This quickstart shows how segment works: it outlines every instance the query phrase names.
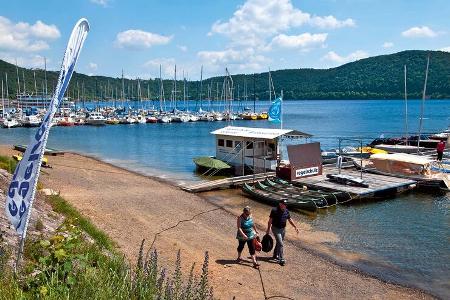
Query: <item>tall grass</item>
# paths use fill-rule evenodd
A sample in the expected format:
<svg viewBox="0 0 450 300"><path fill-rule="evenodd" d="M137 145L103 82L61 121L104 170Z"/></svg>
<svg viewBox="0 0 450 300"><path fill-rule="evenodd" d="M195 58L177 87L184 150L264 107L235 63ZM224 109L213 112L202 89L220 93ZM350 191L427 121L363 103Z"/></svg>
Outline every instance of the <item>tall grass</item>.
<svg viewBox="0 0 450 300"><path fill-rule="evenodd" d="M17 165L17 161L12 158L5 156L0 155L0 169L2 169L6 170L10 173L12 174L14 172Z"/></svg>
<svg viewBox="0 0 450 300"><path fill-rule="evenodd" d="M95 226L90 220L82 215L70 204L63 198L59 195L52 195L47 197L46 196L46 200L51 206L54 211L63 215L67 218L72 220L70 221L78 226L92 238L101 246L113 252L115 243L102 231Z"/></svg>
<svg viewBox="0 0 450 300"><path fill-rule="evenodd" d="M67 219L56 231L51 237L34 236L27 241L24 254L25 263L17 277L13 276L11 270L7 267L0 274L0 299L10 300L21 299L131 299L174 299L178 300L191 299L212 299L213 295L208 279L208 269L209 257L206 251L201 273L199 277L195 276L193 264L188 277L184 279L181 266L181 252L178 251L173 273L163 268L159 267L157 250L153 250L148 257L144 257L144 241L142 242L137 261L136 267L131 267L123 255L113 252L105 253L104 248L96 243L87 242L82 228Z"/></svg>
<svg viewBox="0 0 450 300"><path fill-rule="evenodd" d="M0 299L86 299L212 299L213 295L208 283L208 253L206 253L200 278L194 277L194 264L187 280L183 281L181 266L181 254L178 250L174 273L170 274L167 270L158 266L158 255L155 249L147 258L143 257L144 248L142 243L137 265L134 269L125 261L124 257L118 254L105 254L100 247L85 240L81 230L70 222L66 222L61 225L53 236L48 239L35 238L27 244L25 253L26 265L16 277L12 276L10 269L0 274Z"/></svg>

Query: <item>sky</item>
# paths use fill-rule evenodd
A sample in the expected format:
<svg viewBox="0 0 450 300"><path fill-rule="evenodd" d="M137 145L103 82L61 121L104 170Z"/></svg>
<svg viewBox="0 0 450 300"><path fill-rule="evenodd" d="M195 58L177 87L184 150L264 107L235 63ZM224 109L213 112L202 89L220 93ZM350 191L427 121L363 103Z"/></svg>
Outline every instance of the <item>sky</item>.
<svg viewBox="0 0 450 300"><path fill-rule="evenodd" d="M86 17L90 24L90 31L76 67L77 72L93 75L120 77L122 70L127 78L158 78L161 64L163 78L173 78L176 64L178 79L199 80L203 65L203 78L225 74L225 67L232 74L249 74L281 69L306 68L332 68L362 58L413 49L450 51L450 2L446 0L212 0L63 0L0 0L0 58L23 67L43 68L45 56L48 69L59 70L62 58L71 30L79 18Z"/></svg>

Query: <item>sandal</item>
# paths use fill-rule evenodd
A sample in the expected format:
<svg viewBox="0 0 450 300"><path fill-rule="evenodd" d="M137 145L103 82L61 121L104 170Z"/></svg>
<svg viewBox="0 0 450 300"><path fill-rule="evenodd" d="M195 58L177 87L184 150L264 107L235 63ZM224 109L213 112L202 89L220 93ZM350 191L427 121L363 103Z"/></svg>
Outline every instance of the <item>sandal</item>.
<svg viewBox="0 0 450 300"><path fill-rule="evenodd" d="M237 258L236 261L236 263L239 263L243 260L241 258Z"/></svg>
<svg viewBox="0 0 450 300"><path fill-rule="evenodd" d="M260 264L258 263L253 263L253 268L258 269L259 269Z"/></svg>

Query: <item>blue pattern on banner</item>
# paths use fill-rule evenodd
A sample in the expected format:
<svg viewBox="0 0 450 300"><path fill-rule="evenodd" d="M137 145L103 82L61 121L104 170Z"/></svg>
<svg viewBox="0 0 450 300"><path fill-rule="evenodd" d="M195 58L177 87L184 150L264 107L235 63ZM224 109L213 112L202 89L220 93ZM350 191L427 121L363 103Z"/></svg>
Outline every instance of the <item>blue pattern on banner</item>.
<svg viewBox="0 0 450 300"><path fill-rule="evenodd" d="M282 100L281 98L277 98L277 99L273 101L271 106L270 106L268 114L269 118L269 121L279 123L281 122L281 106Z"/></svg>

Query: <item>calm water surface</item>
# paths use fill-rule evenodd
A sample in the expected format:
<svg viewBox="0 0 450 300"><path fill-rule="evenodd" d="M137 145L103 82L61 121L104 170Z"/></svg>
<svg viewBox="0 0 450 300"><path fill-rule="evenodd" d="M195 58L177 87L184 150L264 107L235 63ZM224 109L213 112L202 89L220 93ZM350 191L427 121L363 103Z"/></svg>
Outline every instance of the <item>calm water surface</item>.
<svg viewBox="0 0 450 300"><path fill-rule="evenodd" d="M315 229L335 232L341 241L331 247L362 253L369 258L358 265L362 270L390 281L419 287L443 298L450 297L450 195L439 197L416 193L411 193L389 200L339 207L333 211L318 215L313 219L305 217L302 221L310 223ZM101 158L106 161L147 174L166 178L179 182L198 180L195 174L192 158L203 155L215 155L214 137L209 132L227 125L227 122L196 122L196 123L125 125L98 127L85 126L68 128L60 127L53 128L49 138L48 146L60 149L74 150ZM337 147L337 137L363 137L367 142L383 134L387 136L397 136L404 133L405 124L404 101L368 101L364 100L328 101L284 101L283 127L313 134L312 141L320 141L324 149ZM427 100L425 107L424 132L438 132L450 125L450 101ZM27 143L36 129L19 128L10 130L0 129L0 143L5 144ZM420 101L408 101L409 114L408 121L410 133L417 133L419 121ZM278 127L266 121L234 121L233 126ZM258 105L258 110L268 110L267 102Z"/></svg>

